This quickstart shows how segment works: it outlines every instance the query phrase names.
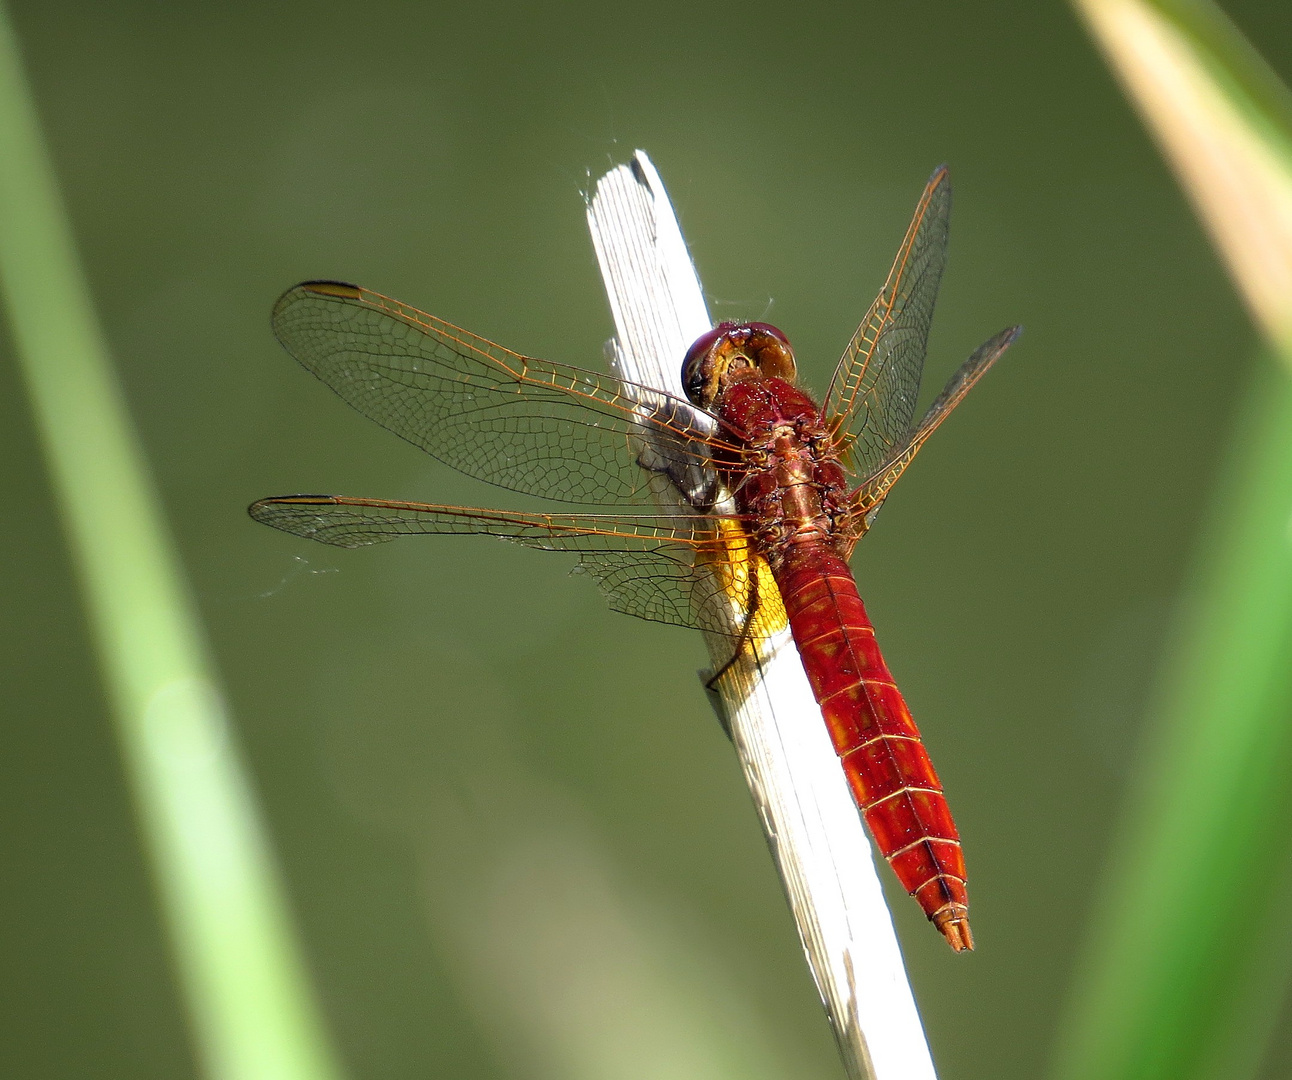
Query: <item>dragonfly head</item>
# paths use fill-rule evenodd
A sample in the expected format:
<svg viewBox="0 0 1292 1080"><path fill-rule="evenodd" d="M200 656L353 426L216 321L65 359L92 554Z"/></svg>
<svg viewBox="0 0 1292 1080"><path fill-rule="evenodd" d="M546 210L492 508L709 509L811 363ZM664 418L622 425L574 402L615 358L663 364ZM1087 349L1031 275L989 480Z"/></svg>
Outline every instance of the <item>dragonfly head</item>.
<svg viewBox="0 0 1292 1080"><path fill-rule="evenodd" d="M796 365L792 349L785 335L773 325L759 322L723 322L699 338L688 350L682 369L682 382L689 400L702 408L710 408L729 382L756 374L794 381Z"/></svg>

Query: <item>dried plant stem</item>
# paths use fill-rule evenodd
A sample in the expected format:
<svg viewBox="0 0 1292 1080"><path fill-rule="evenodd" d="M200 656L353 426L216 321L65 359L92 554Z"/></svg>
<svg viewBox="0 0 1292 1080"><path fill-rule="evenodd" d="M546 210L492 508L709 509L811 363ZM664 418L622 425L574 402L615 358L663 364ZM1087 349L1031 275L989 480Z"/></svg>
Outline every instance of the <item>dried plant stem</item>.
<svg viewBox="0 0 1292 1080"><path fill-rule="evenodd" d="M788 898L803 946L849 1075L857 1080L933 1080L934 1070L866 836L788 629L756 651L746 650L718 683L719 710L726 719ZM638 150L633 161L602 176L589 202L588 217L617 329L612 365L624 378L681 395L680 362L691 342L711 326L697 278L663 186L647 156ZM725 662L732 646L726 639L709 643L716 664Z"/></svg>

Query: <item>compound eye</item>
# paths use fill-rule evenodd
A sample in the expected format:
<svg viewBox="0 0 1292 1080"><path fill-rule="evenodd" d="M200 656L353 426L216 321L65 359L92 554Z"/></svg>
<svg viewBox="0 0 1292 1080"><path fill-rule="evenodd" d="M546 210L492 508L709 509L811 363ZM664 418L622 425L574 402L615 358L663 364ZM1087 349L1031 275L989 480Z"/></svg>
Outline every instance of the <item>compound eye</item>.
<svg viewBox="0 0 1292 1080"><path fill-rule="evenodd" d="M786 335L776 327L770 324L759 322L751 322L743 325L748 327L749 330L763 333L775 338L783 345L789 349L790 344Z"/></svg>
<svg viewBox="0 0 1292 1080"><path fill-rule="evenodd" d="M796 376L796 363L792 348L785 334L771 324L761 323L748 323L747 328L749 333L748 350L763 374L793 382Z"/></svg>
<svg viewBox="0 0 1292 1080"><path fill-rule="evenodd" d="M683 387L688 398L692 403L704 408L711 404L713 395L716 389L713 385L713 354L715 347L734 327L735 323L725 322L700 336L690 347L683 362L681 375Z"/></svg>

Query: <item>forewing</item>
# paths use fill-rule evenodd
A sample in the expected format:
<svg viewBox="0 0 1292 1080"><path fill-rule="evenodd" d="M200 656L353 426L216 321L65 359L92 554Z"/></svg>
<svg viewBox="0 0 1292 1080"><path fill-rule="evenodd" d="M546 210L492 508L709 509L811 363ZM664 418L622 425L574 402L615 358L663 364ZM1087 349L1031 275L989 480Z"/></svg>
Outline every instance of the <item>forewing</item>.
<svg viewBox="0 0 1292 1080"><path fill-rule="evenodd" d="M836 445L853 473L866 477L881 465L910 435L938 287L946 261L951 192L946 166L941 166L930 177L883 288L854 335L836 369L824 401L823 415L835 431Z"/></svg>
<svg viewBox="0 0 1292 1080"><path fill-rule="evenodd" d="M953 375L943 390L930 406L905 443L895 449L862 483L853 494L853 505L848 518L843 524L844 531L851 531L858 519L870 514L878 507L927 439L1001 355L1021 335L1022 327L1016 326L1000 332L977 349Z"/></svg>
<svg viewBox="0 0 1292 1080"><path fill-rule="evenodd" d="M516 513L476 508L334 496L297 495L259 500L248 509L253 519L289 533L348 549L389 541L404 535L446 534L494 536L537 549L576 552L580 569L592 575L613 609L640 618L738 636L741 625L740 612L753 609L758 574L752 569L759 561L737 521L694 514L625 516L593 514Z"/></svg>
<svg viewBox="0 0 1292 1080"><path fill-rule="evenodd" d="M693 425L694 407L664 393L587 370L524 357L390 298L352 285L310 281L287 291L274 306L273 331L295 358L359 412L461 472L508 489L562 501L605 505L652 501L652 476L680 476L710 469L710 441ZM641 462L643 424L650 430L651 460Z"/></svg>

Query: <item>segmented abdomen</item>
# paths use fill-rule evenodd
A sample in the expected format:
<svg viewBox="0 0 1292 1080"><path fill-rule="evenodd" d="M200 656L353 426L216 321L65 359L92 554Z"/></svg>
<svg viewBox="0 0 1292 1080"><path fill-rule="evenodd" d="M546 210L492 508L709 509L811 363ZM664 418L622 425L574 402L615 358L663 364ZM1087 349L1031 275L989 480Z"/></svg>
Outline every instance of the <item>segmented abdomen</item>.
<svg viewBox="0 0 1292 1080"><path fill-rule="evenodd" d="M822 540L793 543L775 573L789 619L791 630L851 789L877 845L903 884L955 949L973 948L968 924L964 861L958 834L938 780L915 723L885 664L847 562Z"/></svg>

